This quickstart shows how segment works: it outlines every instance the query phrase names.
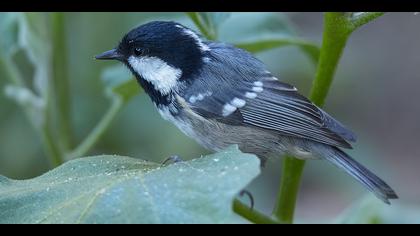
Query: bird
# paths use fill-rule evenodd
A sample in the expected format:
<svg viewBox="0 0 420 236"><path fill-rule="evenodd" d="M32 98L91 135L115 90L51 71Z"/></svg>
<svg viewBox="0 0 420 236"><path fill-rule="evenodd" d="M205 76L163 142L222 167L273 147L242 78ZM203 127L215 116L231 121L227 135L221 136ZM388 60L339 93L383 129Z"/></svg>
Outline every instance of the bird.
<svg viewBox="0 0 420 236"><path fill-rule="evenodd" d="M99 60L116 60L121 62L132 72L139 84L149 96L163 119L171 122L185 134L210 151L218 152L232 145L237 145L242 152L255 154L260 159L263 166L268 158L288 154L302 160L317 159L326 160L352 176L383 202L390 204L390 199L398 199L397 195L393 189L375 174L347 154L342 149L352 149L350 142L356 142L356 135L342 124L297 91L296 87L281 81L267 70L264 63L245 50L223 42L206 40L197 32L179 23L172 21L152 21L136 27L125 34L117 46L94 57Z"/></svg>

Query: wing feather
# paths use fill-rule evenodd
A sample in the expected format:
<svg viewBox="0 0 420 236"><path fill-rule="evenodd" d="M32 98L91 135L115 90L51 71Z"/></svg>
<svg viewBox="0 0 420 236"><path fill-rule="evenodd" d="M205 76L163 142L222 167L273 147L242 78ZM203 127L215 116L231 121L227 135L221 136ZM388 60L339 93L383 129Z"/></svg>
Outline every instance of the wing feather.
<svg viewBox="0 0 420 236"><path fill-rule="evenodd" d="M284 135L306 139L339 147L352 148L348 141L355 141L355 135L340 123L319 108L299 93L295 87L277 80L266 70L261 62L248 54L242 57L236 55L244 55L244 51L231 47L219 47L210 44L212 53L208 65L204 66L201 72L181 95L188 101L191 96L201 98L189 103L192 109L208 119L215 119L221 122L236 125L246 125L256 127ZM246 102L244 106L239 106L227 116L224 110L227 104L233 107L235 98ZM248 96L252 93L257 96Z"/></svg>

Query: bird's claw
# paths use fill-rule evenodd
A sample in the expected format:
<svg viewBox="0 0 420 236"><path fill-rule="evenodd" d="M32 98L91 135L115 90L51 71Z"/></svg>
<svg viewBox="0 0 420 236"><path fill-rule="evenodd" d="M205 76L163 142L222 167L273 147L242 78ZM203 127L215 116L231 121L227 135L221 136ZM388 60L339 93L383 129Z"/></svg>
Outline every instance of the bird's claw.
<svg viewBox="0 0 420 236"><path fill-rule="evenodd" d="M250 200L250 209L253 210L254 206L254 199L252 195L249 191L245 190L241 190L239 194L240 197L244 197L242 196L247 195Z"/></svg>
<svg viewBox="0 0 420 236"><path fill-rule="evenodd" d="M170 161L174 163L184 162L183 161L178 155L171 155L171 156L165 159L161 164L161 166L163 166L169 162Z"/></svg>

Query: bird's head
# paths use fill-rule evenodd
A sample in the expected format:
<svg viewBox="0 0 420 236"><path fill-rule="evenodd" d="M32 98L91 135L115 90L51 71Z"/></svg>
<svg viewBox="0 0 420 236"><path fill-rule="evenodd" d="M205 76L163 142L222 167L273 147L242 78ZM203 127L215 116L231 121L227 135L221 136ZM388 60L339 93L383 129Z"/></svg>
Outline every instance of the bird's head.
<svg viewBox="0 0 420 236"><path fill-rule="evenodd" d="M198 71L209 48L195 32L175 22L167 21L153 21L133 29L124 36L117 47L96 56L96 59L105 60L118 60L124 63L138 79L153 86L155 90L163 95L170 93L179 83L179 80L187 78L192 74Z"/></svg>

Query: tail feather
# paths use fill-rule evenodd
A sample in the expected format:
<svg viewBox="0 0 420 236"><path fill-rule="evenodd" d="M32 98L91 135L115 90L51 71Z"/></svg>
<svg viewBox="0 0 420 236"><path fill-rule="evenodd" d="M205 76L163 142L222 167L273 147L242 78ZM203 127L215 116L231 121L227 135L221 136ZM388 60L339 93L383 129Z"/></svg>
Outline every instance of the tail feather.
<svg viewBox="0 0 420 236"><path fill-rule="evenodd" d="M398 197L392 188L381 179L369 170L348 155L346 153L335 147L329 148L332 152L328 155L323 156L333 164L344 170L360 182L380 199L389 205L390 203L389 199L397 199Z"/></svg>

